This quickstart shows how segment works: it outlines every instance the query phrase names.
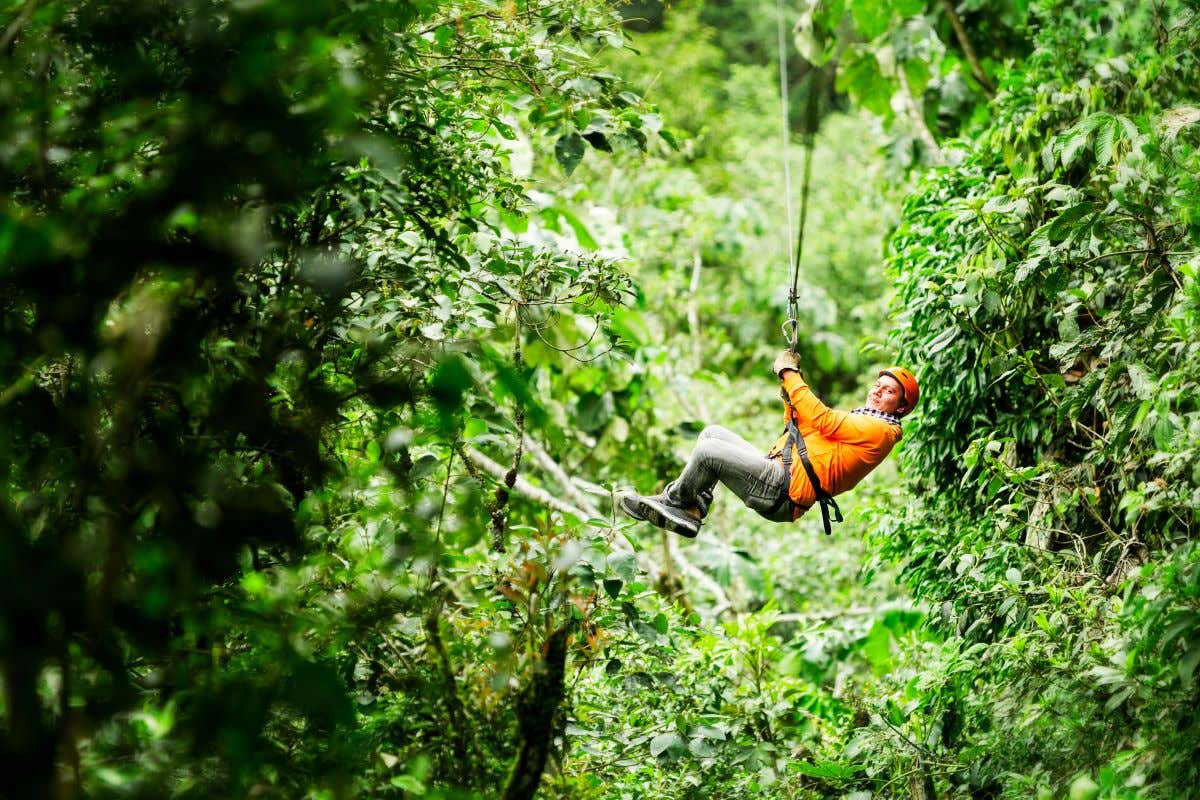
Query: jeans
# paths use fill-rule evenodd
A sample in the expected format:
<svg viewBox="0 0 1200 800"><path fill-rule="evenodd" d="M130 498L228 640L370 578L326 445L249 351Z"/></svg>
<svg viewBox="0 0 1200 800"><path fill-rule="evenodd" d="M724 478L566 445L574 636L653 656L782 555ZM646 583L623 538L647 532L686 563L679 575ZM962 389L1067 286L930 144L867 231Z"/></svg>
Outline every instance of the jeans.
<svg viewBox="0 0 1200 800"><path fill-rule="evenodd" d="M780 459L767 458L763 452L736 434L720 426L707 426L701 433L694 450L680 476L671 487L670 500L684 506L692 505L700 492L713 489L719 481L740 498L748 508L773 521L792 521L792 503L780 503L788 490L789 478Z"/></svg>

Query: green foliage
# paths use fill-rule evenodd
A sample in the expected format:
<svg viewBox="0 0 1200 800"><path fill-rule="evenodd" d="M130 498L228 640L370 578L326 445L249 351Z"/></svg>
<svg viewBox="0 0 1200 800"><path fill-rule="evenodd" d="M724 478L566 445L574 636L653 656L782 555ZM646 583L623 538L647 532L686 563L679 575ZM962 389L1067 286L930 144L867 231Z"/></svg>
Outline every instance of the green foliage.
<svg viewBox="0 0 1200 800"><path fill-rule="evenodd" d="M801 55L815 66L829 64L836 74L836 88L856 105L882 118L894 132L890 158L902 168L940 160L937 139L944 134L952 135L988 119L986 104L999 77L1005 74L1005 61L1027 56L1029 3L1024 0L962 3L926 3L913 0L806 0L793 32L795 44Z"/></svg>
<svg viewBox="0 0 1200 800"><path fill-rule="evenodd" d="M787 214L783 183L777 74L774 66L731 65L716 45L721 36L701 22L709 11L684 6L669 13L664 31L639 38L639 45L677 67L677 72L646 77L640 59L630 54L610 54L615 70L626 75L677 129L679 149L653 154L594 189L595 200L612 208L625 233L620 244L641 269L635 274L642 293L636 310L653 314L665 341L680 341L690 369L737 376L761 375L757 360L747 360L747 351L766 361L781 336L789 283ZM903 182L887 177L885 166L871 156L882 140L876 125L864 115L826 117L815 143L810 203L801 268L800 297L801 342L811 376L823 389L857 391L857 380L872 362L859 351L862 340L877 339L886 331L886 292L881 269L881 241L893 219ZM789 145L794 216L798 210L802 148L797 140Z"/></svg>
<svg viewBox="0 0 1200 800"><path fill-rule="evenodd" d="M559 318L588 320L590 348L605 347L604 319L630 288L615 263L515 240L508 225L530 209L525 186L510 173L510 146L517 129L602 150L645 145L648 108L589 65L592 51L623 42L606 8L597 4L401 3L22 3L4 27L0 100L0 261L3 265L3 538L0 652L5 690L3 759L25 765L11 778L14 796L346 794L375 752L347 735L362 707L349 694L363 641L382 641L395 613L431 614L444 548L465 548L484 535L479 523L441 530L444 513L478 504L478 489L457 492L448 508L428 479L446 473L451 447L468 433L479 443L548 423L519 355L523 341L565 336ZM447 777L457 768L413 753L392 793ZM445 686L436 658L405 679ZM521 409L517 427L495 412L509 404ZM479 787L489 772L461 781Z"/></svg>
<svg viewBox="0 0 1200 800"><path fill-rule="evenodd" d="M1184 797L1197 782L1195 699L1200 657L1200 367L1200 155L1195 4L808 2L797 12L794 87L823 94L801 280L801 345L808 375L829 400L854 402L877 360L912 364L922 380L922 406L906 424L903 452L844 501L849 519L837 539L769 524L720 496L696 542L671 541L612 514L611 488L656 485L678 468L702 423L720 422L765 445L778 431L778 405L766 367L781 342L787 260L774 45L776 3L666 5L652 32L627 40L617 9L598 2L312 3L10 2L0 30L0 516L0 748L6 797L851 797Z"/></svg>
<svg viewBox="0 0 1200 800"><path fill-rule="evenodd" d="M941 779L959 791L1023 796L1041 787L1107 797L1177 797L1198 779L1190 760L1200 731L1182 710L1194 694L1188 580L1194 574L1198 487L1195 470L1196 355L1196 138L1185 103L1195 76L1194 9L1185 4L1159 5L1111 27L1093 3L1035 5L1039 33L1030 59L1003 77L988 126L958 148L954 164L928 173L907 201L904 220L891 241L901 320L894 342L917 367L926 389L904 453L915 487L924 498L878 539L884 554L901 560L905 582L939 610L933 619L969 667L957 673L947 668L930 706L905 721L912 732L954 720L955 736L926 747L928 758L953 758Z"/></svg>

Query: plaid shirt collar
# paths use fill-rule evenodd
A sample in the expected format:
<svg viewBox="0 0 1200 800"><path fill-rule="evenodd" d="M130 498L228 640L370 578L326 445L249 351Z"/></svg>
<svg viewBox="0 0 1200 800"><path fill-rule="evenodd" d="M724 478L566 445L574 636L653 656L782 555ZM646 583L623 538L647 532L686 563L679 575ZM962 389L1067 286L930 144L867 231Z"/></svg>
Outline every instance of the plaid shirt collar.
<svg viewBox="0 0 1200 800"><path fill-rule="evenodd" d="M862 414L881 419L898 427L902 427L900 418L892 414L865 407L861 407L852 410L850 413L857 414Z"/></svg>

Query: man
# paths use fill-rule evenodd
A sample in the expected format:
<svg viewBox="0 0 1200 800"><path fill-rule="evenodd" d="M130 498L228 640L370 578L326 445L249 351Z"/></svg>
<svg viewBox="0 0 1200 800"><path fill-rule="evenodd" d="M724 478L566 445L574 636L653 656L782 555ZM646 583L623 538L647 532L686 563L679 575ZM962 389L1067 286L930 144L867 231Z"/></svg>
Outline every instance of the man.
<svg viewBox="0 0 1200 800"><path fill-rule="evenodd" d="M896 366L880 372L864 406L849 412L827 408L811 391L800 372L798 355L786 350L774 361L773 370L780 378L785 406L785 432L766 455L739 436L720 426L705 427L683 472L658 495L644 497L632 492L619 495L619 505L627 515L688 537L695 537L712 501L715 484L721 482L753 510L771 521L786 522L796 520L814 505L820 502L826 534L830 532L829 510L839 522L842 518L833 497L854 487L889 454L902 435L900 419L914 408L920 391L916 379L909 370Z"/></svg>

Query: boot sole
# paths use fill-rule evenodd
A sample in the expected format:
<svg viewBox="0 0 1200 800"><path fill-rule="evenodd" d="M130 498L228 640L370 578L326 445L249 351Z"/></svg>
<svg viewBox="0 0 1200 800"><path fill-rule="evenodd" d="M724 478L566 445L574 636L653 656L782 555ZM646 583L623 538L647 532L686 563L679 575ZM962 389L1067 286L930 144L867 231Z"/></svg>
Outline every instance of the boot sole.
<svg viewBox="0 0 1200 800"><path fill-rule="evenodd" d="M699 534L699 522L686 517L679 516L666 506L647 498L639 498L638 510L643 516L645 520L658 527L688 538L694 538Z"/></svg>

